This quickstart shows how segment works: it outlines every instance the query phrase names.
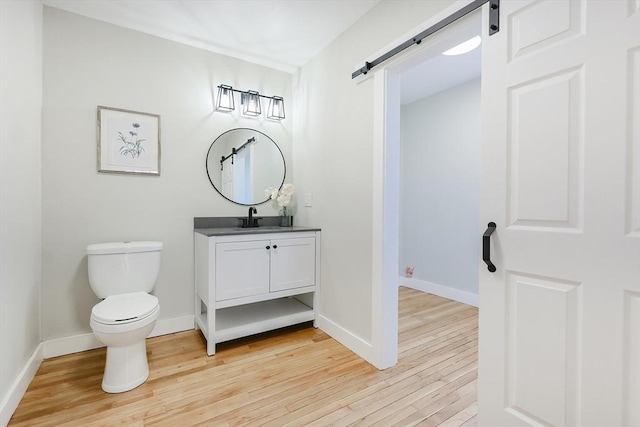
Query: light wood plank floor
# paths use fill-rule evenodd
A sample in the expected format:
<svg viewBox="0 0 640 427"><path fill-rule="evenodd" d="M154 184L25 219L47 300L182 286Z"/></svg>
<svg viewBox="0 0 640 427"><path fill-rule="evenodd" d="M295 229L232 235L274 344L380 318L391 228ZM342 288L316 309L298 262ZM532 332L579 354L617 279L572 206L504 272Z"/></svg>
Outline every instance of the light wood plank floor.
<svg viewBox="0 0 640 427"><path fill-rule="evenodd" d="M201 426L252 425L284 426L411 425L476 426L477 336L477 308L406 288L400 288L399 365L384 371L377 370L319 330L310 327L289 329L219 345L215 357L206 356L204 339L197 330L148 339L147 346L150 369L149 381L137 388L124 394L105 394L100 387L106 350L100 349L49 359L44 361L10 422L9 426L100 426L129 425Z"/></svg>

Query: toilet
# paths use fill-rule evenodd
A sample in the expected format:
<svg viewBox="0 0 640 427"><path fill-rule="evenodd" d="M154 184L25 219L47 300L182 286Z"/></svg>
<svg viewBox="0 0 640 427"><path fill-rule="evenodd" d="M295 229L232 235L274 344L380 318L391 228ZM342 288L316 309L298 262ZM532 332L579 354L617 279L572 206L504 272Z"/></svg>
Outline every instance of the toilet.
<svg viewBox="0 0 640 427"><path fill-rule="evenodd" d="M146 381L149 374L145 340L154 328L160 309L158 298L150 294L156 283L159 273L162 243L150 241L132 241L108 243L92 244L87 247L89 283L95 294L103 300L94 306L91 313L90 324L95 335L107 348L106 362L101 389L108 393L120 393L133 389Z"/></svg>

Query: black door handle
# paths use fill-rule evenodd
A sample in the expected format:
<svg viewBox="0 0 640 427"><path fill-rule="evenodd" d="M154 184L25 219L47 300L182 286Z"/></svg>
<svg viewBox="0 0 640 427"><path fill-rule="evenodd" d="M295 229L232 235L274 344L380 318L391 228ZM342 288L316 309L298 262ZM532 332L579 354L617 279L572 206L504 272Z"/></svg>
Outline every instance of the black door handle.
<svg viewBox="0 0 640 427"><path fill-rule="evenodd" d="M489 222L487 230L483 233L483 260L487 265L488 271L494 273L496 269L495 265L491 262L490 257L490 244L491 242L490 238L491 234L495 231L496 225L494 222Z"/></svg>

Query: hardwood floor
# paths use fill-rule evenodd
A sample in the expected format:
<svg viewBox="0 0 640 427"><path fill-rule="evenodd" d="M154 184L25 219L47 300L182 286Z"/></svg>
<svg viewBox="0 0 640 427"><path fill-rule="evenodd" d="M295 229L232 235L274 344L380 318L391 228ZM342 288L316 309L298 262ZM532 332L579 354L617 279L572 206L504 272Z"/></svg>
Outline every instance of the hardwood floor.
<svg viewBox="0 0 640 427"><path fill-rule="evenodd" d="M400 288L399 364L380 372L318 329L311 328L295 328L219 345L215 357L206 356L204 340L198 330L152 338L146 341L151 375L147 382L134 390L120 394L106 394L100 388L105 358L105 348L45 360L10 421L9 426L156 426L234 426L238 425L297 426L395 425L454 426L476 426L477 338L477 308L406 288Z"/></svg>

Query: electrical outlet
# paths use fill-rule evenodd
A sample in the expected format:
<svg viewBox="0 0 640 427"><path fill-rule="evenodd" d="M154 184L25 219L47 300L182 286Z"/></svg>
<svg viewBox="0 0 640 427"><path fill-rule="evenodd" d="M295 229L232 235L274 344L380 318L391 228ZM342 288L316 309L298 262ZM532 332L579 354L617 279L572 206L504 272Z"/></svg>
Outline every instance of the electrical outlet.
<svg viewBox="0 0 640 427"><path fill-rule="evenodd" d="M310 193L305 193L304 196L304 206L307 207L311 207L312 205L312 194Z"/></svg>

